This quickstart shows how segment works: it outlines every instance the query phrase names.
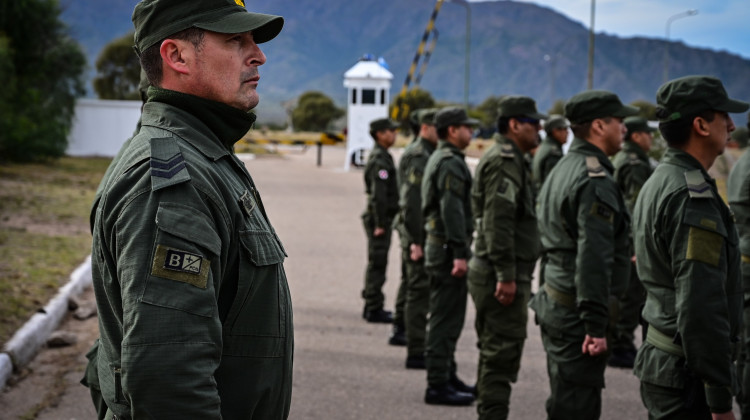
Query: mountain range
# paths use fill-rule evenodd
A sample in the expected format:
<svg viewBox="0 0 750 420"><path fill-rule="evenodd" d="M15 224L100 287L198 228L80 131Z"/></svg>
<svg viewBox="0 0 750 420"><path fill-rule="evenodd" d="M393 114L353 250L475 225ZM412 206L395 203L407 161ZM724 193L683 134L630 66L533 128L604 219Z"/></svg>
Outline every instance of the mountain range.
<svg viewBox="0 0 750 420"><path fill-rule="evenodd" d="M261 46L268 59L261 69L259 120L284 120L281 104L309 90L322 91L343 108L347 100L342 75L365 54L383 57L394 77L390 94L395 97L401 88L435 4L434 0L245 0L248 10L285 16L284 30L277 38ZM491 96L522 94L536 98L540 110L546 110L558 99L564 100L587 87L588 28L551 9L530 3L510 1L471 2L470 86L468 96L470 103L477 104ZM663 81L665 48L669 48L669 78L692 74L707 74L721 78L732 97L750 101L750 61L732 53L688 46L682 43L642 37L623 38L601 32L596 34L593 88L615 91L625 103L637 100L654 101L655 92ZM420 85L439 101L462 103L464 98L466 10L462 5L445 1L434 23L440 36ZM60 0L63 11L62 19L71 27L72 35L83 45L92 70L97 56L106 43L132 30L131 13L138 0Z"/></svg>

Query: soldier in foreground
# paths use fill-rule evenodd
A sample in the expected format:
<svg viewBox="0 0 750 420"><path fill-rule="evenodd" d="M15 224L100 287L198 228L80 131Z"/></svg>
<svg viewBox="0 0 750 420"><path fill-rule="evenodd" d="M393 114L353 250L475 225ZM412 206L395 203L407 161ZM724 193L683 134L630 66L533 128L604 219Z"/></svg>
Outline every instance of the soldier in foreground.
<svg viewBox="0 0 750 420"><path fill-rule="evenodd" d="M565 118L561 115L550 115L544 125L546 136L542 141L533 157L532 166L532 172L535 189L539 191L545 180L554 167L563 156L562 146L567 142L568 136L568 124Z"/></svg>
<svg viewBox="0 0 750 420"><path fill-rule="evenodd" d="M647 337L637 354L634 372L641 382L642 400L652 419L733 419L732 400L738 389L735 366L741 326L743 297L740 270L740 251L734 217L719 195L714 181L706 171L723 151L735 127L727 112L745 112L749 105L729 98L720 80L705 76L689 76L670 81L660 87L656 94L659 128L669 147L660 164L642 188L634 209L635 250L638 273L648 294L642 316L648 324Z"/></svg>
<svg viewBox="0 0 750 420"><path fill-rule="evenodd" d="M106 418L170 418L283 419L288 416L291 398L293 343L291 299L283 266L285 251L270 222L257 189L245 166L234 155L231 146L251 128L255 117L248 111L257 105L258 67L267 61L258 44L274 39L284 25L282 17L250 13L239 3L216 0L196 0L189 5L173 0L152 0L139 2L134 9L135 47L151 86L142 114L140 130L119 153L103 181L92 210L93 249L92 274L99 315L100 343L95 356L98 380L107 409Z"/></svg>
<svg viewBox="0 0 750 420"><path fill-rule="evenodd" d="M520 96L507 96L500 100L495 143L479 160L472 188L472 211L477 224L477 236L474 255L469 264L468 285L476 310L475 326L479 341L478 384L478 419L508 419L511 384L516 382L525 341L532 276L539 253L539 235L535 212L535 195L529 168L524 155L538 144L539 121L547 117L537 112L535 103L531 98Z"/></svg>
<svg viewBox="0 0 750 420"><path fill-rule="evenodd" d="M622 192L629 211L632 214L636 199L643 185L653 171L648 154L653 142L653 132L657 130L649 126L645 118L638 116L632 116L624 120L627 131L622 150L613 158L614 177ZM615 327L612 349L608 364L614 367L632 368L634 364L636 349L634 342L634 332L639 323L641 310L645 299L645 291L642 286L633 263L627 289L621 299L619 318ZM630 255L634 255L633 249Z"/></svg>
<svg viewBox="0 0 750 420"><path fill-rule="evenodd" d="M406 277L406 292L404 310L405 341L407 348L406 369L425 369L424 358L427 316L429 309L429 281L424 268L424 251L425 235L421 204L421 187L426 165L437 144L437 133L434 123L435 109L419 110L420 131L417 139L407 147L400 160L398 169L400 189L399 207L400 211L397 226L400 236L402 248L402 261ZM394 333L391 338L397 337L396 325L394 325Z"/></svg>
<svg viewBox="0 0 750 420"><path fill-rule="evenodd" d="M362 217L364 227L368 242L368 263L365 275L365 281L362 297L365 301L363 317L368 323L393 323L392 312L383 309L385 299L382 288L386 280L386 272L388 253L391 242L393 220L398 210L398 194L396 168L388 150L395 142L398 124L388 118L376 119L370 123L370 134L376 143L369 155L364 171L365 191L367 195L367 205Z"/></svg>
<svg viewBox="0 0 750 420"><path fill-rule="evenodd" d="M439 140L437 149L429 158L423 178L422 189L422 208L426 231L425 254L425 268L430 282L429 325L425 356L428 387L425 394L426 404L469 405L474 401L476 389L462 382L456 375L455 348L465 321L467 293L467 262L471 255L470 247L474 228L470 202L471 174L465 162L463 151L469 144L478 121L468 117L462 108L449 107L440 110L434 118Z"/></svg>
<svg viewBox="0 0 750 420"><path fill-rule="evenodd" d="M618 187L612 175L613 168L608 157L620 150L625 132L623 118L636 114L638 109L623 105L616 95L608 91L591 90L573 96L565 106L566 117L570 120L575 137L567 155L560 161L545 182L539 194L537 216L544 256L542 269L545 281L542 289L531 301L530 306L536 313L547 358L551 392L546 404L548 419L598 419L601 413L601 391L603 387L608 347L607 335L613 327L618 296L624 291L628 281L631 256L629 248L629 216Z"/></svg>

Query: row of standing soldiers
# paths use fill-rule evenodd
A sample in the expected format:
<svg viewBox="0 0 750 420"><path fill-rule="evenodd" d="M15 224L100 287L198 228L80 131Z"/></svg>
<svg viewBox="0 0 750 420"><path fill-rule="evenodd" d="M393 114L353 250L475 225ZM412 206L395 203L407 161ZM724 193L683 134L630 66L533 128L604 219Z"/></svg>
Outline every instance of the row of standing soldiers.
<svg viewBox="0 0 750 420"><path fill-rule="evenodd" d="M743 291L740 268L750 268L750 157L746 153L727 180L731 209L724 204L707 170L724 150L734 125L728 113L746 112L749 104L729 98L718 78L692 75L665 83L656 93L658 126L669 147L656 169L647 155L655 129L610 91L592 90L574 95L565 105L565 117L540 115L532 98L508 95L499 102L496 141L482 156L472 177L463 154L479 121L469 118L464 109L452 107L415 113L420 135L405 149L397 170L387 149L395 142L397 124L388 119L373 120L370 132L376 143L364 171L368 205L362 219L369 242L363 316L369 322L394 323L389 343L407 346L406 368L427 369L426 404L469 405L476 399L479 419L503 419L508 417L511 386L517 379L526 335L529 306L534 312L547 356L550 391L546 404L548 419L599 419L605 366L632 367L641 384L641 398L652 419L732 418L732 398L736 395L745 414L749 376L737 360L742 336ZM465 318L467 292L475 304L479 354L477 386L467 385L457 377L454 352ZM386 263L392 228L400 232L403 279L397 297L395 315L383 308ZM636 353L633 335L640 319L643 323L644 343ZM567 117L575 137L565 157L561 149L568 137ZM539 290L532 294L531 279L539 259ZM539 146L540 121L545 120L546 137Z"/></svg>

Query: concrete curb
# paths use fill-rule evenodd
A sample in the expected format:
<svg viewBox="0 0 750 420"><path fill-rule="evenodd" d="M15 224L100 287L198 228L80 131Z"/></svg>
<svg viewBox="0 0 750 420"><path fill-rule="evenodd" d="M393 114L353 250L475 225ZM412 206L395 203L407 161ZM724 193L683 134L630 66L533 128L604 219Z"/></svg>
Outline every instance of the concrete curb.
<svg viewBox="0 0 750 420"><path fill-rule="evenodd" d="M52 332L58 327L68 310L69 298L77 296L92 282L91 271L91 257L89 256L82 264L73 271L67 284L60 288L57 294L49 301L47 305L31 317L13 336L6 344L0 354L0 389L4 388L13 371L19 369L29 363L45 343Z"/></svg>

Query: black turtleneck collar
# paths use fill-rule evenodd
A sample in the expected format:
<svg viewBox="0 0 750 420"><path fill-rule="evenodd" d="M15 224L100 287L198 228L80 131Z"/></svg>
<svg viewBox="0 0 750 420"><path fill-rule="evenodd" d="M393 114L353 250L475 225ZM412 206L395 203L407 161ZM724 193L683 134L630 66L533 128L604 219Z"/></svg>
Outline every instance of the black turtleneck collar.
<svg viewBox="0 0 750 420"><path fill-rule="evenodd" d="M151 86L148 90L148 102L160 102L170 105L187 112L205 124L218 138L227 149L231 150L234 144L242 138L250 129L255 121L256 116L250 112L246 112L228 105L188 94Z"/></svg>

